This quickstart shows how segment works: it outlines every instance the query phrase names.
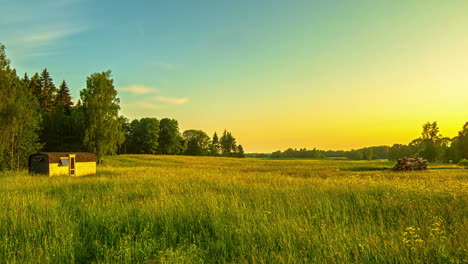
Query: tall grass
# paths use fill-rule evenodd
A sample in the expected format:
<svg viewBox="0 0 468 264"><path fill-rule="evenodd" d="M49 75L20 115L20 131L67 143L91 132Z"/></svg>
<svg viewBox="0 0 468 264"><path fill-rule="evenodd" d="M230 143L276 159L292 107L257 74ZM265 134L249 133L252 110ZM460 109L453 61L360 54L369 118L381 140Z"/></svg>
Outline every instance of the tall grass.
<svg viewBox="0 0 468 264"><path fill-rule="evenodd" d="M0 260L9 263L468 263L468 170L435 170L424 172L397 173L377 170L390 164L384 162L316 160L275 160L135 155L108 157L95 176L77 178L65 177L33 177L24 172L0 174Z"/></svg>

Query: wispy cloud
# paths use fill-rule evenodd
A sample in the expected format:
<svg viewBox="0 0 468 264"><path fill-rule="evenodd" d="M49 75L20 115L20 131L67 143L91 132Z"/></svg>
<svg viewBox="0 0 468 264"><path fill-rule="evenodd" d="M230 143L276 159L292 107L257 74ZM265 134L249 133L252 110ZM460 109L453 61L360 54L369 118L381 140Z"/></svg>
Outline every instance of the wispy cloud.
<svg viewBox="0 0 468 264"><path fill-rule="evenodd" d="M119 90L135 94L147 94L159 91L157 89L141 85L133 85L131 86L119 88Z"/></svg>
<svg viewBox="0 0 468 264"><path fill-rule="evenodd" d="M161 106L149 103L140 102L138 103L123 103L122 106L123 108L130 109L158 109L162 108Z"/></svg>
<svg viewBox="0 0 468 264"><path fill-rule="evenodd" d="M188 102L190 100L187 98L175 98L171 97L155 96L154 99L161 102L171 104L184 104Z"/></svg>
<svg viewBox="0 0 468 264"><path fill-rule="evenodd" d="M84 31L87 27L80 25L65 25L63 24L59 26L49 25L37 26L23 30L11 33L9 42L17 46L22 46L26 48L46 47L50 49L53 46L57 46L58 41L67 37Z"/></svg>
<svg viewBox="0 0 468 264"><path fill-rule="evenodd" d="M189 102L189 99L185 97L176 97L158 96L154 96L160 91L157 89L152 87L141 85L132 85L124 87L119 87L118 91L134 94L140 101L137 103L132 102L127 104L121 104L125 107L137 109L158 109L164 107L164 105L181 105Z"/></svg>
<svg viewBox="0 0 468 264"><path fill-rule="evenodd" d="M50 51L44 50L46 51L28 51L21 54L17 55L18 58L23 59L27 58L46 57L46 56L49 57L55 56L61 53L57 51Z"/></svg>
<svg viewBox="0 0 468 264"><path fill-rule="evenodd" d="M33 32L27 33L27 35L17 39L16 42L24 44L35 45L44 45L62 38L78 33L86 29L82 26L72 25L65 25L67 26L53 27L48 27L47 31L42 31L36 30Z"/></svg>
<svg viewBox="0 0 468 264"><path fill-rule="evenodd" d="M2 18L0 18L0 33L3 42L8 44L8 46L14 46L23 59L27 59L33 57L50 56L50 53L58 53L64 48L63 44L65 39L71 36L90 29L92 24L89 20L85 20L82 14L83 6L81 4L83 0L45 0L43 1L30 1L26 4L21 5L14 1L7 1L1 4L2 8ZM46 16L54 19L44 19ZM32 56L25 56L29 54Z"/></svg>

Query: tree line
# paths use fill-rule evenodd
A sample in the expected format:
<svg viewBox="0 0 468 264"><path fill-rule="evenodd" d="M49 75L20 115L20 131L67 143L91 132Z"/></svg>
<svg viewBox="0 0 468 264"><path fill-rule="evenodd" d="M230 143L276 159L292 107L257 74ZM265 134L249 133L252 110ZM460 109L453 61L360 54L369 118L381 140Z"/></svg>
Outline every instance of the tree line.
<svg viewBox="0 0 468 264"><path fill-rule="evenodd" d="M235 137L229 132L225 130L220 139L215 132L212 139L202 130L188 130L180 133L177 120L166 118L159 120L155 118L145 118L130 121L119 114L120 104L110 71L90 74L86 80L86 87L80 91L80 97L76 104L73 103L69 88L65 80L57 88L47 69L30 77L26 74L20 78L5 53L5 46L0 44L0 170L26 167L28 156L39 151L66 152L88 151L97 155L98 161L105 155L111 155L119 153L169 154L178 155L204 155L238 157L244 157L243 146L237 144Z"/></svg>
<svg viewBox="0 0 468 264"><path fill-rule="evenodd" d="M135 119L130 122L127 119L124 124L123 129L125 135L125 139L118 152L120 154L158 154L179 155L202 156L207 156L244 157L244 151L242 145L237 145L236 140L232 133L225 130L220 138L215 131L211 139L204 131L192 129L180 133L179 128L178 121L174 119L166 118L159 120L156 118L142 118L140 119Z"/></svg>
<svg viewBox="0 0 468 264"><path fill-rule="evenodd" d="M468 159L468 122L466 122L456 136L452 138L442 136L439 132L439 128L437 122L428 122L422 125L422 132L420 137L411 141L407 144L395 144L391 146L375 146L358 149L353 149L348 151L342 150L319 150L314 148L313 150L301 149L294 149L290 148L284 151L277 151L272 153L267 157L276 158L316 158L316 159L328 157L344 157L353 160L364 160L383 159L396 160L405 157L421 157L426 159L431 162L450 162L457 163L461 160ZM253 155L259 157L265 157L265 155Z"/></svg>

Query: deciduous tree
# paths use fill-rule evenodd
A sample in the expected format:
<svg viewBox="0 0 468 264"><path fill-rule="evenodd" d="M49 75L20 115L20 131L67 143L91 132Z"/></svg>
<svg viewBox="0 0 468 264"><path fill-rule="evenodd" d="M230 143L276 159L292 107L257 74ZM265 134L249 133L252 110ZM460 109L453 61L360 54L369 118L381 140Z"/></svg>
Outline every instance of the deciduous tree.
<svg viewBox="0 0 468 264"><path fill-rule="evenodd" d="M159 153L162 154L172 154L172 155L181 153L181 145L182 137L181 137L178 125L178 121L174 119L164 118L160 120L159 139Z"/></svg>
<svg viewBox="0 0 468 264"><path fill-rule="evenodd" d="M143 118L139 120L133 120L130 124L130 136L132 144L132 150L134 153L151 154L155 154L158 152L159 138L159 123L158 119L154 118Z"/></svg>
<svg viewBox="0 0 468 264"><path fill-rule="evenodd" d="M119 146L124 140L124 136L122 129L124 119L118 116L120 99L117 96L117 92L114 86L111 76L111 70L99 73L94 73L87 78L87 86L80 93L85 122L85 127L83 143L87 150L96 154L99 162L101 161L103 156L109 154L115 154Z"/></svg>
<svg viewBox="0 0 468 264"><path fill-rule="evenodd" d="M240 158L245 158L244 150L242 145L238 145L237 148L236 154L237 154L236 156Z"/></svg>
<svg viewBox="0 0 468 264"><path fill-rule="evenodd" d="M183 132L183 137L185 141L187 144L187 149L185 150L185 154L187 155L198 156L209 155L210 140L209 136L203 131L199 130L195 130L191 129L193 130L187 130Z"/></svg>
<svg viewBox="0 0 468 264"><path fill-rule="evenodd" d="M41 118L37 101L30 91L28 87L17 75L15 70L10 67L10 62L7 58L5 52L5 47L0 44L0 169L17 169L26 165L28 156L37 151L40 147L38 132Z"/></svg>
<svg viewBox="0 0 468 264"><path fill-rule="evenodd" d="M468 159L468 122L466 122L463 127L462 129L458 134L459 152L461 156L461 159Z"/></svg>

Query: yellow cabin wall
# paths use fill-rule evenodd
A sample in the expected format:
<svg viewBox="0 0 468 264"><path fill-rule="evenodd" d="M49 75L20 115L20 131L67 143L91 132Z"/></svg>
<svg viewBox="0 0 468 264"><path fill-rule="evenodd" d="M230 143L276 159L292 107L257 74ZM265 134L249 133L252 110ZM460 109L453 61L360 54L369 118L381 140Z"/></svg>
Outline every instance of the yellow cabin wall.
<svg viewBox="0 0 468 264"><path fill-rule="evenodd" d="M67 166L59 166L59 163L50 163L49 166L49 176L54 176L69 175L69 167Z"/></svg>
<svg viewBox="0 0 468 264"><path fill-rule="evenodd" d="M92 175L96 173L96 162L75 162L75 176L81 176ZM49 166L49 176L68 176L69 174L69 166L60 166L59 163L50 163Z"/></svg>
<svg viewBox="0 0 468 264"><path fill-rule="evenodd" d="M76 176L83 176L96 174L96 162L76 162L75 165L76 169L75 172Z"/></svg>

